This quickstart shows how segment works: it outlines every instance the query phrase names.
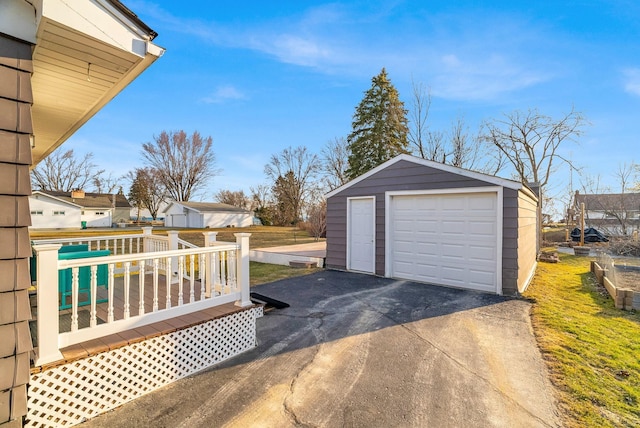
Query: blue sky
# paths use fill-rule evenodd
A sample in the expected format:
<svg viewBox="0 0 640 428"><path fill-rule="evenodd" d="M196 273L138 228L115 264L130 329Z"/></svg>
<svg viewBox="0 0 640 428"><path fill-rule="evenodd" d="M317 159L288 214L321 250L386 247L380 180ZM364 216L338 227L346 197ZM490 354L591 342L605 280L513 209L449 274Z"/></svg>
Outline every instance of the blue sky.
<svg viewBox="0 0 640 428"><path fill-rule="evenodd" d="M328 140L349 135L353 112L374 77L384 66L406 105L410 105L412 80L429 86L433 94L429 128L445 131L457 116L463 116L472 135L484 119L499 118L510 111L536 108L542 113L558 118L573 107L590 121L578 145L566 144L562 153L603 183L617 186L612 173L622 163L636 160L640 101L640 3L633 1L360 1L328 3L309 1L250 1L240 2L124 0L126 5L160 35L155 40L167 53L64 144L80 153L91 150L100 166L119 175L141 164L140 147L163 130L197 131L213 138L218 167L223 169L201 196L208 201L218 189L249 191L250 186L266 182L263 171L271 155L291 146L304 145L317 154ZM569 175L566 168L559 171L549 191L563 197ZM581 178L573 175L574 189Z"/></svg>

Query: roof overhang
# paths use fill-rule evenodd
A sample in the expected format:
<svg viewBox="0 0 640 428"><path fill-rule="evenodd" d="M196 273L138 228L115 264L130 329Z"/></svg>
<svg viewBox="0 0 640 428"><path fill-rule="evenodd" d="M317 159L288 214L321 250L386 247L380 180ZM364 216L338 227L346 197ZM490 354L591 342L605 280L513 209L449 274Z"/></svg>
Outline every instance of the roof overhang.
<svg viewBox="0 0 640 428"><path fill-rule="evenodd" d="M88 0L84 1L36 0L33 4L36 10L36 37L33 55L33 75L31 80L33 95L32 117L35 140L32 152L34 166L58 147L164 53L164 49L152 43L155 33L117 0Z"/></svg>
<svg viewBox="0 0 640 428"><path fill-rule="evenodd" d="M482 181L495 185L524 192L532 199L536 201L538 200L537 196L526 186L518 182L469 170L437 162L420 158L406 154L401 154L389 160L326 194L325 198L329 198L338 194L365 179L390 166L401 161L405 161L456 174Z"/></svg>

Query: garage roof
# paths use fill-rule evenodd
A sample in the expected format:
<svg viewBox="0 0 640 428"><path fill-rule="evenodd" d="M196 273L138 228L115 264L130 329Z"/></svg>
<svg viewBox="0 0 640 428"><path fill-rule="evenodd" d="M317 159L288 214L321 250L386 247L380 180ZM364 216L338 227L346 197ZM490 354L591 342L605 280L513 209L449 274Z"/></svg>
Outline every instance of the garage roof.
<svg viewBox="0 0 640 428"><path fill-rule="evenodd" d="M227 204L222 203L202 202L189 202L183 201L181 202L172 202L170 205L174 204L183 206L188 209L198 212L202 213L207 212L223 212L246 213L251 213L250 211ZM168 206L164 211L166 212L170 206Z"/></svg>
<svg viewBox="0 0 640 428"><path fill-rule="evenodd" d="M401 154L376 167L371 170L326 194L327 199L356 184L384 169L401 161L406 161L436 169L456 174L470 178L487 182L491 184L516 190L521 190L533 198L537 200L535 194L526 186L519 182L485 174L453 166L412 156L407 154Z"/></svg>

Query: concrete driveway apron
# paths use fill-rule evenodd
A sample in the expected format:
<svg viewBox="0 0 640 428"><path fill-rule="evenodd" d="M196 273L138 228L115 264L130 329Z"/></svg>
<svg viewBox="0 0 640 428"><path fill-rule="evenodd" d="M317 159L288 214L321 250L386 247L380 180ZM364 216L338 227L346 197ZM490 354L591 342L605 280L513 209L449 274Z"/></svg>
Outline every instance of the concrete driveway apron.
<svg viewBox="0 0 640 428"><path fill-rule="evenodd" d="M311 275L258 286L254 291L291 304L289 308L271 311L258 321L258 347L211 369L182 380L83 424L88 427L395 427L560 427L553 390L532 332L529 315L530 304L523 300L344 272L324 271Z"/></svg>

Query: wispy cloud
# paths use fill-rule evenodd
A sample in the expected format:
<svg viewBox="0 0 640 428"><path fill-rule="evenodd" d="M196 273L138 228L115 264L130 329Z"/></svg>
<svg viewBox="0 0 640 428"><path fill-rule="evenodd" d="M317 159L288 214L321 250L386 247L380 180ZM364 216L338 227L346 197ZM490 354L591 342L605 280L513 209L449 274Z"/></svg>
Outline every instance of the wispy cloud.
<svg viewBox="0 0 640 428"><path fill-rule="evenodd" d="M523 89L538 84L551 78L551 76L539 70L531 70L515 64L508 58L499 54L492 54L485 58L460 58L453 54L446 54L437 62L433 63L439 71L433 74L433 94L442 98L455 99L478 100L494 98L508 92Z"/></svg>
<svg viewBox="0 0 640 428"><path fill-rule="evenodd" d="M542 51L554 45L553 35L542 36L545 31L515 15L488 14L480 17L477 12L451 15L434 15L426 11L411 14L404 12L390 20L389 16L396 12L391 5L382 14L372 6L369 11L355 10L335 4L310 8L296 15L258 23L253 22L243 28L236 23L232 28L219 23L186 20L173 16L154 3L145 3L147 12L176 31L192 34L206 42L234 49L247 49L262 53L278 61L316 70L321 73L347 76L370 77L371 72L385 66L406 81L415 76L429 84L437 96L450 99L463 100L493 99L507 93L536 85L554 77L547 70L553 69L536 54L535 49ZM220 102L234 97L234 92L218 93L206 98L204 102Z"/></svg>
<svg viewBox="0 0 640 428"><path fill-rule="evenodd" d="M219 86L211 95L202 98L202 102L209 104L215 104L222 103L229 100L242 100L247 99L246 95L238 90L234 86L228 85L223 86Z"/></svg>
<svg viewBox="0 0 640 428"><path fill-rule="evenodd" d="M623 71L624 81L625 79L624 85L625 91L633 95L640 96L640 68L630 68Z"/></svg>

